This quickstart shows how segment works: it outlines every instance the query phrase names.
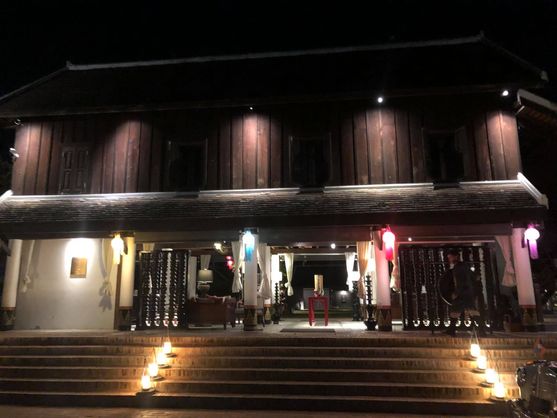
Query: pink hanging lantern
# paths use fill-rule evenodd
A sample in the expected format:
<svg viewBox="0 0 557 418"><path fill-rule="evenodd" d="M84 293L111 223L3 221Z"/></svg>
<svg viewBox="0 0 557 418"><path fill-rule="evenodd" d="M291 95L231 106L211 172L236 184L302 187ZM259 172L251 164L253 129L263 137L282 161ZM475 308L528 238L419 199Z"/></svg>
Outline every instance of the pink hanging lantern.
<svg viewBox="0 0 557 418"><path fill-rule="evenodd" d="M540 233L533 225L529 225L529 226L524 233L524 238L527 243L529 247L530 257L533 259L538 259L537 239L540 237Z"/></svg>
<svg viewBox="0 0 557 418"><path fill-rule="evenodd" d="M389 227L383 232L382 239L383 243L383 247L385 252L386 259L389 261L392 261L394 257L394 252L395 240L396 238L394 234L390 229Z"/></svg>

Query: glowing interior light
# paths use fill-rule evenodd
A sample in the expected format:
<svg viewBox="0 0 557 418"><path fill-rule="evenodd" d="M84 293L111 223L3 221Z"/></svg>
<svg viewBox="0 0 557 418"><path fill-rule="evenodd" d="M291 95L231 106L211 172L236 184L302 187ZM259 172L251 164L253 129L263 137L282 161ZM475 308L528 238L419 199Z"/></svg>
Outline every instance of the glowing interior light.
<svg viewBox="0 0 557 418"><path fill-rule="evenodd" d="M509 91L506 89L502 91L501 94L503 97L507 97L509 95Z"/></svg>
<svg viewBox="0 0 557 418"><path fill-rule="evenodd" d="M505 388L502 382L500 381L499 381L494 384L494 385L492 393L497 399L504 399L505 397Z"/></svg>
<svg viewBox="0 0 557 418"><path fill-rule="evenodd" d="M485 356L484 355L480 355L479 357L478 355L476 362L476 366L478 370L485 370L487 366L487 360Z"/></svg>
<svg viewBox="0 0 557 418"><path fill-rule="evenodd" d="M148 364L148 373L151 378L154 378L158 376L158 372L159 370L157 362L153 362Z"/></svg>
<svg viewBox="0 0 557 418"><path fill-rule="evenodd" d="M214 246L215 250L220 251L222 251L222 243L218 242L216 242L212 245Z"/></svg>
<svg viewBox="0 0 557 418"><path fill-rule="evenodd" d="M498 378L498 374L494 369L490 368L487 368L485 372L485 379L486 383L490 384L494 384L497 382Z"/></svg>
<svg viewBox="0 0 557 418"><path fill-rule="evenodd" d="M474 358L477 358L480 354L480 348L479 344L473 343L470 346L470 356Z"/></svg>
<svg viewBox="0 0 557 418"><path fill-rule="evenodd" d="M336 247L336 243L331 243L330 246L331 249L335 249Z"/></svg>
<svg viewBox="0 0 557 418"><path fill-rule="evenodd" d="M163 352L166 356L167 355L172 353L172 345L170 341L165 341L163 344Z"/></svg>

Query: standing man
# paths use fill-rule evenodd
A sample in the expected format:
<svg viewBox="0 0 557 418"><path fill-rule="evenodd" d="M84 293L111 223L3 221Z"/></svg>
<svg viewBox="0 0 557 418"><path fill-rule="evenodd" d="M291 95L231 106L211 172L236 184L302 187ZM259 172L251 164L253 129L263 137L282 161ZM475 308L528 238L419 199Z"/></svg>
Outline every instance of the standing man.
<svg viewBox="0 0 557 418"><path fill-rule="evenodd" d="M461 261L459 252L455 249L450 249L447 253L447 259L449 263L449 268L445 273L443 279L443 289L447 289L445 293L441 292L445 300L449 305L450 326L445 333L451 336L456 336L456 323L461 316L465 318L467 314L471 317L473 325L476 321L479 325L479 335L485 338L485 325L476 305L476 282L475 275L466 264Z"/></svg>

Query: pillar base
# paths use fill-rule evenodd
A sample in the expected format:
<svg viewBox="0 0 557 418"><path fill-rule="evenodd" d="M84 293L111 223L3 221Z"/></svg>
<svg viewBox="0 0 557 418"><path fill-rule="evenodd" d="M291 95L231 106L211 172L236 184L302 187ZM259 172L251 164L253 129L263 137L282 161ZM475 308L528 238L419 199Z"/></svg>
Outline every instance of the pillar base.
<svg viewBox="0 0 557 418"><path fill-rule="evenodd" d="M0 331L4 331L13 330L15 325L15 307L0 307Z"/></svg>
<svg viewBox="0 0 557 418"><path fill-rule="evenodd" d="M244 331L254 331L258 330L257 315L256 308L252 308L244 307Z"/></svg>
<svg viewBox="0 0 557 418"><path fill-rule="evenodd" d="M522 325L525 331L531 332L535 332L539 331L537 320L536 307L534 306L521 306L521 313Z"/></svg>
<svg viewBox="0 0 557 418"><path fill-rule="evenodd" d="M117 329L121 331L126 331L131 329L132 321L132 308L130 307L121 307L118 309L117 316Z"/></svg>
<svg viewBox="0 0 557 418"><path fill-rule="evenodd" d="M377 321L379 331L392 331L392 324L391 307L378 307L376 311Z"/></svg>
<svg viewBox="0 0 557 418"><path fill-rule="evenodd" d="M264 314L263 316L265 324L267 324L267 325L272 323L271 308L270 306L265 306L264 309Z"/></svg>

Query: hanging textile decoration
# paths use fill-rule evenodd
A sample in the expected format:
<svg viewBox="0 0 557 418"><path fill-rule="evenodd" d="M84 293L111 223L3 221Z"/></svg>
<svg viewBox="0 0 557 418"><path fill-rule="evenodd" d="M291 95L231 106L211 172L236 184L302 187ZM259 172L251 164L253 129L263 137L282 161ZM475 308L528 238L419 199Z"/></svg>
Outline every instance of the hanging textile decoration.
<svg viewBox="0 0 557 418"><path fill-rule="evenodd" d="M372 246L370 241L359 241L356 246L358 259L359 271L360 277L358 283L358 297L363 299L365 296L365 286L364 281L367 273L370 273L371 271L369 260L371 259L371 252Z"/></svg>
<svg viewBox="0 0 557 418"><path fill-rule="evenodd" d="M495 237L498 244L499 244L504 260L504 271L501 283L503 287L511 288L517 286L516 276L513 262L512 251L512 247L511 243L510 236L506 235L500 235Z"/></svg>
<svg viewBox="0 0 557 418"><path fill-rule="evenodd" d="M113 238L111 242L111 246L113 251L113 264L120 264L121 257L124 253L124 242L119 233L116 233Z"/></svg>
<svg viewBox="0 0 557 418"><path fill-rule="evenodd" d="M358 277L358 273L353 271L354 269L354 265L356 254L355 252L345 252L345 258L347 277L346 281L346 285L347 285L349 290L353 289L352 288L352 281L357 280L359 276Z"/></svg>
<svg viewBox="0 0 557 418"><path fill-rule="evenodd" d="M36 241L32 240L29 243L29 247L27 255L27 259L25 264L25 268L23 280L23 284L21 288L21 293L26 293L28 289L31 284L30 268L32 256L34 251L35 242Z"/></svg>
<svg viewBox="0 0 557 418"><path fill-rule="evenodd" d="M272 298L272 292L271 288L270 279L267 273L267 263L271 260L267 260L267 247L266 243L259 243L257 251L257 259L258 263L261 273L261 282L260 286L258 290L258 294L264 300Z"/></svg>
<svg viewBox="0 0 557 418"><path fill-rule="evenodd" d="M391 273L390 282L390 287L393 291L398 292L400 289L400 272L398 264L398 257L393 257L392 264L393 262L393 268ZM395 244L395 254L398 254L398 244Z"/></svg>
<svg viewBox="0 0 557 418"><path fill-rule="evenodd" d="M255 239L250 231L248 229L243 235L242 240L244 245L245 251L245 256L244 260L248 262L250 262L252 259L253 254L254 250Z"/></svg>
<svg viewBox="0 0 557 418"><path fill-rule="evenodd" d="M233 241L231 245L232 245L232 250L234 262L234 277L232 287L232 293L239 293L242 289L241 271L243 258L242 253L243 245L238 241Z"/></svg>
<svg viewBox="0 0 557 418"><path fill-rule="evenodd" d="M394 255L395 236L394 234L390 229L390 227L387 227L385 231L383 232L382 237L383 245L383 249L385 253L385 256L388 261L393 261Z"/></svg>
<svg viewBox="0 0 557 418"><path fill-rule="evenodd" d="M530 256L533 259L538 259L537 239L540 237L540 233L533 225L529 225L529 226L524 233L524 238L527 243L529 248Z"/></svg>
<svg viewBox="0 0 557 418"><path fill-rule="evenodd" d="M293 275L294 253L285 253L284 256L285 265L287 278L287 295L292 297L294 293L292 285Z"/></svg>

